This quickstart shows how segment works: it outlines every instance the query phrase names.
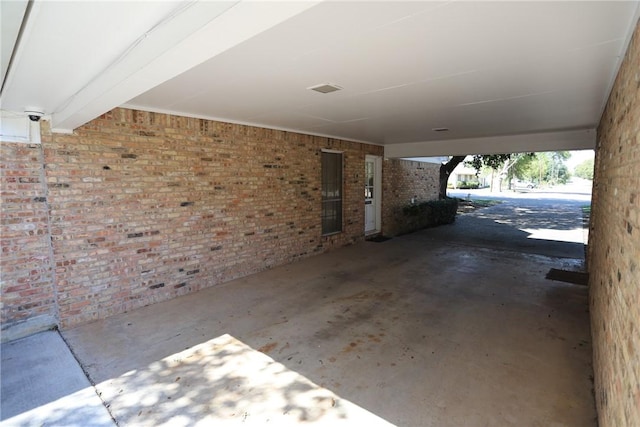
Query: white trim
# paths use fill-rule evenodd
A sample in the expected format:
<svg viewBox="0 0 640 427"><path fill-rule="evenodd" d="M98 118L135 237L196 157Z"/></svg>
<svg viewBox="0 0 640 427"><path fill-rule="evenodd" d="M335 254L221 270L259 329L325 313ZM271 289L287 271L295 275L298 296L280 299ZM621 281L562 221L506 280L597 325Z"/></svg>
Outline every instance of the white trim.
<svg viewBox="0 0 640 427"><path fill-rule="evenodd" d="M382 202L382 156L375 156L375 187L376 195L376 231L381 232L382 209L381 210Z"/></svg>
<svg viewBox="0 0 640 427"><path fill-rule="evenodd" d="M120 105L190 69L301 13L318 4L314 1L271 2L267 1L236 1L224 2L201 1L184 3L176 13L139 39L139 43L123 53L121 57L66 101L52 115L52 128L70 130L75 129Z"/></svg>
<svg viewBox="0 0 640 427"><path fill-rule="evenodd" d="M379 146L383 146L384 144L336 135L284 127L268 125L250 121L238 120L221 117L189 113L182 111L144 106L135 105L135 104L126 103L119 106L119 108L170 115L180 117L184 117L207 120L224 123L228 123L247 126L292 133L334 139L349 142Z"/></svg>
<svg viewBox="0 0 640 427"><path fill-rule="evenodd" d="M322 148L321 151L322 152L338 154L344 154L344 151L335 150L331 149L326 149ZM344 163L344 158L343 161Z"/></svg>
<svg viewBox="0 0 640 427"><path fill-rule="evenodd" d="M474 138L428 141L409 143L390 144L384 147L385 157L390 158L424 157L429 156L452 155L491 154L569 150L595 149L596 140L596 129L591 129L561 131Z"/></svg>
<svg viewBox="0 0 640 427"><path fill-rule="evenodd" d="M372 235L381 232L381 218L382 214L381 210L382 198L382 156L365 155L365 163L368 161L373 161L374 165L374 198L373 196L375 212L375 228L372 230L366 230L366 222L365 225L365 235Z"/></svg>
<svg viewBox="0 0 640 427"><path fill-rule="evenodd" d="M448 161L449 157L450 156L435 156L431 157L413 157L403 158L403 160L415 161L417 162L426 163L437 164L439 165Z"/></svg>
<svg viewBox="0 0 640 427"><path fill-rule="evenodd" d="M40 129L40 122L32 121L27 117L25 113L17 113L5 110L1 110L0 113L0 137L3 142L8 142L32 144L41 144Z"/></svg>

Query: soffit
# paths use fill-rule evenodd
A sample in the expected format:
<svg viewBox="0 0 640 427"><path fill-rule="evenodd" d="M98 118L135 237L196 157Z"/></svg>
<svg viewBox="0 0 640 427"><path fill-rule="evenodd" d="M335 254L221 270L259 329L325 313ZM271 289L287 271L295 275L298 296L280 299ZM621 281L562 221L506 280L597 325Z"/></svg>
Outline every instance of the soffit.
<svg viewBox="0 0 640 427"><path fill-rule="evenodd" d="M638 16L638 2L580 1L537 2L374 1L332 2L35 2L2 94L2 108L18 111L35 105L51 116L54 128L72 129L119 105L142 109L235 122L386 145L436 143L474 140L482 144L475 151L491 151L485 146L492 136L558 133L595 129ZM344 89L324 95L307 89L328 82ZM442 127L451 129L445 133L431 130Z"/></svg>
<svg viewBox="0 0 640 427"><path fill-rule="evenodd" d="M168 111L383 144L390 144L594 128L598 122L622 53L636 5L623 2L395 2L350 3L333 2L321 4L134 98L127 104L137 108ZM344 88L339 92L320 94L306 88L322 83L334 83ZM431 130L439 127L450 128L446 134Z"/></svg>

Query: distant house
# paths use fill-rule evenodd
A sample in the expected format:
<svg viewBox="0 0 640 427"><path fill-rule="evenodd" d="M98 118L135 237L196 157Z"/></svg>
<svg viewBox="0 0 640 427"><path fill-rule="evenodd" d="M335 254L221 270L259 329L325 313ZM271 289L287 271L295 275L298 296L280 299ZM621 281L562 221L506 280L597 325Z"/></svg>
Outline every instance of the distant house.
<svg viewBox="0 0 640 427"><path fill-rule="evenodd" d="M485 176L478 174L474 168L466 166L464 162L456 167L450 176L448 183L450 188L451 187L455 189L462 188L476 187L481 188L489 186L490 182Z"/></svg>

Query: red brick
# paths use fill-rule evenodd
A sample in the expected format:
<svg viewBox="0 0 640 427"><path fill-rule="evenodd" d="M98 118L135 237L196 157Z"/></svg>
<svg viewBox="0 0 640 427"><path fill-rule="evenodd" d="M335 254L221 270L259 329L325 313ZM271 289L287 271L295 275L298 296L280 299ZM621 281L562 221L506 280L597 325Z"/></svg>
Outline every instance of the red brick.
<svg viewBox="0 0 640 427"><path fill-rule="evenodd" d="M413 197L417 202L421 202L438 199L439 164L398 159L388 159L383 162L383 178L382 225L385 235L392 236L406 231L405 224L406 220L403 218L402 209L410 203Z"/></svg>
<svg viewBox="0 0 640 427"><path fill-rule="evenodd" d="M0 181L0 191L2 198L0 217L0 229L2 252L0 260L0 269L2 273L2 306L0 310L0 319L3 330L16 321L43 314L55 317L56 309L54 302L54 283L49 238L42 146L38 144L30 144L1 142L0 147L0 159L2 159L2 177ZM35 197L42 201L34 203Z"/></svg>
<svg viewBox="0 0 640 427"><path fill-rule="evenodd" d="M72 135L52 134L43 120L42 145L3 144L3 161L9 173L2 180L3 236L3 296L2 319L4 325L44 312L59 313L60 326L69 327L191 292L364 239L363 171L365 155L383 156L383 147L241 125L116 108L76 130ZM321 236L320 152L324 148L344 151L344 232L326 237ZM408 167L403 183L389 198L386 207L405 202L406 194L415 192L426 199L437 194L432 172L419 172L410 162L390 161ZM33 197L47 197L36 204Z"/></svg>

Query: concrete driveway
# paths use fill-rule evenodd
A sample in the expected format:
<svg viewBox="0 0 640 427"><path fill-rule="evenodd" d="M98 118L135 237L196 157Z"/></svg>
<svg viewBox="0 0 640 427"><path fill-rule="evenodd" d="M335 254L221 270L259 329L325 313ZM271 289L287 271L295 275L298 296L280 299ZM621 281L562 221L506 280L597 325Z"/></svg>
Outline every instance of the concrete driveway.
<svg viewBox="0 0 640 427"><path fill-rule="evenodd" d="M587 232L582 223L583 218L582 207L590 204L591 193L569 193L562 191L540 190L496 193L485 190L465 190L449 191L449 196L475 200L482 199L500 201L497 205L480 209L457 217L455 226L436 228L428 231L429 237L440 240L453 241L467 245L544 255L563 258L584 259L585 245L588 239Z"/></svg>
<svg viewBox="0 0 640 427"><path fill-rule="evenodd" d="M465 223L461 220L456 225L414 233L381 243L365 242L189 295L62 332L113 418L122 426L199 425L356 425L441 426L595 426L587 287L544 279L549 268L563 268L572 259L496 247L484 248L444 236Z"/></svg>

